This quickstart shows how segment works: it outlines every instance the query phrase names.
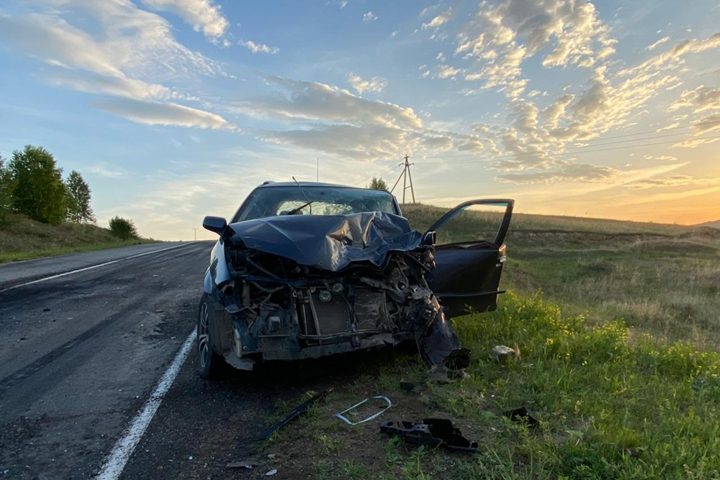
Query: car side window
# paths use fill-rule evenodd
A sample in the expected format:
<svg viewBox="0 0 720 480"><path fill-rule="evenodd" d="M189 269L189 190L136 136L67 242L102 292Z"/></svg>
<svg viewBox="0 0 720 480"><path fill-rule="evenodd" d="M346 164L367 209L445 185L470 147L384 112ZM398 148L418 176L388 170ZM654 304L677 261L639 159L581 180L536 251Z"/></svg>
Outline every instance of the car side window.
<svg viewBox="0 0 720 480"><path fill-rule="evenodd" d="M505 206L489 205L474 205L460 212L443 223L436 231L436 246L456 244L485 243L493 243L501 226L505 211Z"/></svg>

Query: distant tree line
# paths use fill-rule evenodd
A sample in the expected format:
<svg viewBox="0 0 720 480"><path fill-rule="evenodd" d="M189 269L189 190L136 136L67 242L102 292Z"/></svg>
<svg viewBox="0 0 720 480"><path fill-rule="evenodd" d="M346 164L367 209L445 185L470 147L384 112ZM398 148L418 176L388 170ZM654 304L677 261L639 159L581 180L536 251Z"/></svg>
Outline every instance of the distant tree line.
<svg viewBox="0 0 720 480"><path fill-rule="evenodd" d="M40 222L56 225L66 222L80 224L96 222L91 205L91 190L80 173L74 170L63 180L62 169L58 167L53 155L42 147L28 145L21 151L14 151L8 163L0 155L0 221L6 221L9 212L21 214ZM111 229L119 238L128 238L137 237L137 232L131 220L116 217L111 220Z"/></svg>
<svg viewBox="0 0 720 480"><path fill-rule="evenodd" d="M79 172L73 170L65 181L62 177L62 169L57 167L54 157L45 148L28 145L21 151L14 151L10 160L6 165L5 160L0 157L0 210L4 216L9 212L19 213L37 221L56 225L68 221L75 223L91 223L96 220L90 206L91 190Z"/></svg>

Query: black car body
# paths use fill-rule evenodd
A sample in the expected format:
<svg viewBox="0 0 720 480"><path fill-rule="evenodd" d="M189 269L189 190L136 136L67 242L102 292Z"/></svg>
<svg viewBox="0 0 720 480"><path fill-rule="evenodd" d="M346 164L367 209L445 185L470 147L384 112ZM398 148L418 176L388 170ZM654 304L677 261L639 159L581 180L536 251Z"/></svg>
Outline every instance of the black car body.
<svg viewBox="0 0 720 480"><path fill-rule="evenodd" d="M481 312L495 309L505 254L504 240L512 214L513 200L479 200L463 203L443 216L424 235L410 228L395 198L388 192L316 183L265 183L252 191L228 224L220 217L206 217L202 226L219 234L205 278L198 323L199 373L209 377L223 359L236 368L250 370L258 362L322 357L328 355L395 344L414 338L424 359L431 364L440 363L460 346L449 319L464 312L467 306ZM471 205L488 204L504 207L500 228L493 240L435 245L436 232L446 221Z"/></svg>

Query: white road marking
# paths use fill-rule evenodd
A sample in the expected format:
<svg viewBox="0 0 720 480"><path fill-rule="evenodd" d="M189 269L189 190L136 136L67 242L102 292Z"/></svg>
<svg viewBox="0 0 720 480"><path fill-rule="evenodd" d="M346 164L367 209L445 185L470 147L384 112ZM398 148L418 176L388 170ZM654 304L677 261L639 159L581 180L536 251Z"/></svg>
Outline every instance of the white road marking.
<svg viewBox="0 0 720 480"><path fill-rule="evenodd" d="M186 359L196 338L196 330L193 330L184 343L172 363L162 377L149 398L122 436L115 445L111 453L105 462L96 480L115 480L119 478L132 453L139 442L159 407L163 398L176 378L182 365Z"/></svg>
<svg viewBox="0 0 720 480"><path fill-rule="evenodd" d="M74 274L117 263L123 261L148 255L175 249L194 244L192 243L182 243L184 244L174 246L133 255L95 265L74 270L54 275L31 281L16 285L0 290L0 293L10 290L58 278Z"/></svg>

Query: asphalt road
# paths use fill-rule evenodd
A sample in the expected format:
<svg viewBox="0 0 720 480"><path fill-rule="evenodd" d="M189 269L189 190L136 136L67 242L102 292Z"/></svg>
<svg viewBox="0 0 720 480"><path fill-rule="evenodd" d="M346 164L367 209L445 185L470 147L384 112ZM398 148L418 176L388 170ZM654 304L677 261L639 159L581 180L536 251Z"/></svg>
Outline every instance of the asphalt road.
<svg viewBox="0 0 720 480"><path fill-rule="evenodd" d="M93 478L109 453L193 328L211 243L198 243L146 245L32 261L0 266L0 427L0 478L41 479ZM63 275L34 283L27 283L56 275Z"/></svg>
<svg viewBox="0 0 720 480"><path fill-rule="evenodd" d="M204 273L212 243L199 243L146 245L0 266L0 463L0 478L27 479L96 479L119 441L128 431L194 329ZM261 478L265 470L230 470L225 464L258 454L258 436L279 413L279 402L294 403L307 391L341 387L352 381L354 369L365 361L354 355L298 363L270 365L250 374L229 369L222 381L204 381L195 374L196 351L192 349L121 473L120 479ZM313 472L284 470L275 479L310 478Z"/></svg>

